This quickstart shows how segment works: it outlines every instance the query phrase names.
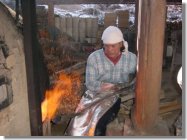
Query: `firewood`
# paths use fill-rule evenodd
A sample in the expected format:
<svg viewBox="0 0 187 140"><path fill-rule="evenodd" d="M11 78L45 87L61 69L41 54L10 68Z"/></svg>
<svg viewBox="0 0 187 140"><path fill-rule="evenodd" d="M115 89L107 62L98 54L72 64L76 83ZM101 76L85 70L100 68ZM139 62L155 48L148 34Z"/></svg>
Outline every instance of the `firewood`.
<svg viewBox="0 0 187 140"><path fill-rule="evenodd" d="M160 108L163 107L170 106L178 104L178 102L176 98L175 100L171 101L164 102L160 102Z"/></svg>
<svg viewBox="0 0 187 140"><path fill-rule="evenodd" d="M172 112L168 112L164 113L158 115L163 118L164 118L172 114Z"/></svg>
<svg viewBox="0 0 187 140"><path fill-rule="evenodd" d="M121 104L121 107L123 107L128 110L132 109L131 108L131 107L124 104Z"/></svg>
<svg viewBox="0 0 187 140"><path fill-rule="evenodd" d="M122 97L121 98L121 102L124 102L131 99L135 98L135 94L133 93L129 93L129 94Z"/></svg>
<svg viewBox="0 0 187 140"><path fill-rule="evenodd" d="M182 108L182 107L181 103L179 103L175 101L169 103L165 103L165 106L164 104L160 106L159 110L159 114L161 114L172 111L178 110Z"/></svg>

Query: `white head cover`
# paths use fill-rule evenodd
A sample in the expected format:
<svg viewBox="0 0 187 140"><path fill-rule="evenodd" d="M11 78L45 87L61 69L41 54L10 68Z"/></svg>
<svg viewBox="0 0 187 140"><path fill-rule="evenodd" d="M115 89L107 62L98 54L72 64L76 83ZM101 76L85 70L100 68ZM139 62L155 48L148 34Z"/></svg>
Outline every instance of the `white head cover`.
<svg viewBox="0 0 187 140"><path fill-rule="evenodd" d="M123 41L123 44L125 48L125 52L128 52L128 45L127 41L124 40L123 35L121 31L118 27L112 26L108 26L110 27L107 27L104 31L102 35L102 40L104 44L115 44L120 42Z"/></svg>

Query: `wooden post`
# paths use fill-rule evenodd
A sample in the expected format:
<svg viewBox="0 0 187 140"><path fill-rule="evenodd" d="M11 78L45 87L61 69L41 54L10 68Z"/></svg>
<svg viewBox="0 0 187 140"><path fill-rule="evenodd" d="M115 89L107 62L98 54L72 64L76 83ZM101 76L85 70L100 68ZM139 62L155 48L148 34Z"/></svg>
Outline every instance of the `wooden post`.
<svg viewBox="0 0 187 140"><path fill-rule="evenodd" d="M50 27L54 27L54 6L53 2L48 2L48 26Z"/></svg>
<svg viewBox="0 0 187 140"><path fill-rule="evenodd" d="M50 37L50 39L52 42L52 46L54 46L55 34L55 25L54 10L54 3L52 2L48 2L48 29Z"/></svg>
<svg viewBox="0 0 187 140"><path fill-rule="evenodd" d="M138 130L142 131L151 129L156 123L158 118L159 102L159 94L161 86L162 63L163 53L164 40L165 18L165 13L166 7L165 9L166 4L165 0L138 0L137 4L138 8L137 37L138 59L137 76L136 95L135 100L135 107L133 113L132 119L135 126Z"/></svg>
<svg viewBox="0 0 187 140"><path fill-rule="evenodd" d="M31 128L31 135L34 136L42 136L42 129L41 110L41 99L40 97L42 93L41 92L41 86L40 88L41 82L41 67L43 66L41 62L40 55L39 46L37 42L36 27L36 9L35 0L30 0L24 1L26 0L21 0L22 11L23 21L23 25L24 45L25 59L27 78L28 97L29 105L30 120Z"/></svg>

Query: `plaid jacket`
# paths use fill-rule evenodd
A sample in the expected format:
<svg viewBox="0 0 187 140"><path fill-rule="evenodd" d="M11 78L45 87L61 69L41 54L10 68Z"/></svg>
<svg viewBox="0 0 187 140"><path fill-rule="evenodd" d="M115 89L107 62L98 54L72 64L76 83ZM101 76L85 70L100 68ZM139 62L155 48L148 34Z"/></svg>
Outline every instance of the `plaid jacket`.
<svg viewBox="0 0 187 140"><path fill-rule="evenodd" d="M116 65L115 65L105 56L103 48L94 52L88 57L86 69L86 86L88 90L95 92L99 90L100 88L101 82L114 83L112 84L123 83L128 82L129 78L129 74L134 73L135 73L136 69L137 60L136 59L136 55L130 52L126 53L122 53L120 60L118 61Z"/></svg>

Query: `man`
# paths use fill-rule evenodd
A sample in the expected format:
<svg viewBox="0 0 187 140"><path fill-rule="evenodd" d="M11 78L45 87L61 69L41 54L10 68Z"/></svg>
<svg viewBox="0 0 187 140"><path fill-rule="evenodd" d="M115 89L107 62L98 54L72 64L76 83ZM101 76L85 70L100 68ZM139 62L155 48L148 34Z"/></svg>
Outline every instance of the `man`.
<svg viewBox="0 0 187 140"><path fill-rule="evenodd" d="M80 102L80 103L76 111L77 112L89 105L90 103L94 102L96 97L98 98L100 93L101 94L104 92L109 92L113 89L116 84L127 83L129 82L129 75L135 73L136 69L136 57L134 53L128 52L128 43L123 39L123 35L119 28L112 26L107 27L102 34L103 48L94 52L88 57L86 69L86 84L87 90ZM82 136L105 135L106 126L117 114L120 107L120 100L119 96L115 95L108 98L103 100L103 101L96 104L79 116L76 116L71 122L68 129L68 135Z"/></svg>

